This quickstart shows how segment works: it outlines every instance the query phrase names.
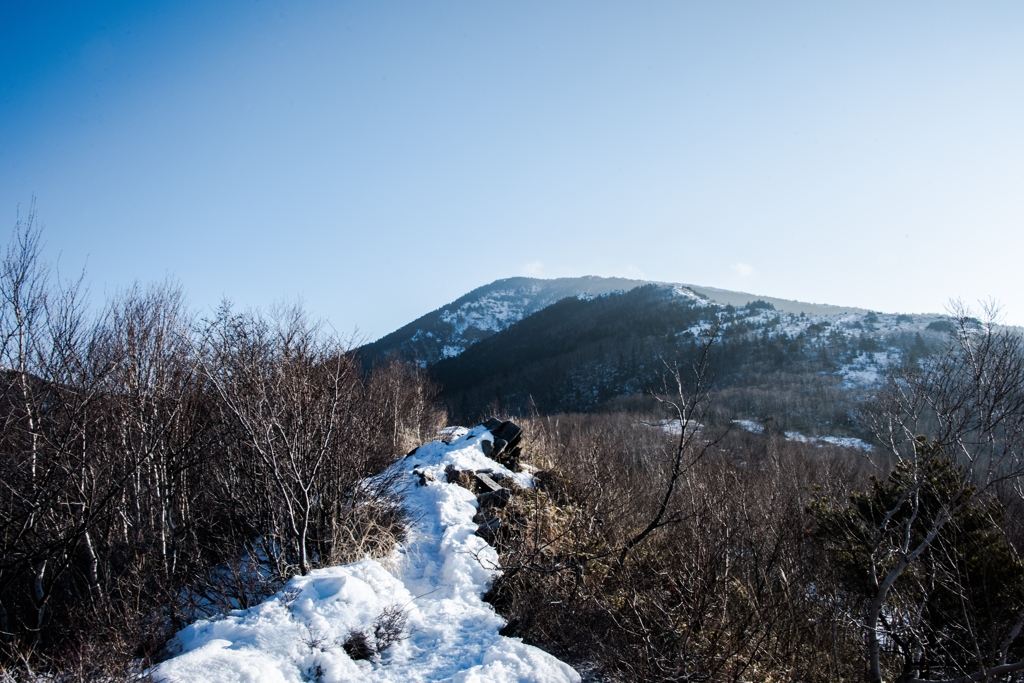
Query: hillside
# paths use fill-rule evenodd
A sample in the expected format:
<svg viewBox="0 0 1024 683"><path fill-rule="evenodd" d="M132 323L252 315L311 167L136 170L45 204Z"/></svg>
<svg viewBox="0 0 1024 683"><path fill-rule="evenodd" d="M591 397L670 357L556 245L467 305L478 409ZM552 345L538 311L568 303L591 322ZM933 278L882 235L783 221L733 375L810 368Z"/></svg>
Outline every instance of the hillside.
<svg viewBox="0 0 1024 683"><path fill-rule="evenodd" d="M645 283L641 281L618 278L589 277L563 278L548 280L520 277L499 280L473 290L460 298L425 315L372 343L363 346L360 352L369 363L395 352L404 358L427 364L458 355L477 342L505 329L510 325L564 298L599 296L610 292L630 290Z"/></svg>
<svg viewBox="0 0 1024 683"><path fill-rule="evenodd" d="M785 312L760 299L742 307L712 302L691 289L676 285L651 284L589 300L567 298L466 349L460 356L440 360L432 368L433 377L441 384L449 408L459 417L474 417L487 409L546 413L591 410L662 385L665 369L662 359L688 361L697 353L701 334L716 320L721 321L721 342L713 349L712 366L718 389L734 393L736 417L763 419L767 414L784 413L787 428L811 429L839 421L849 427L849 404L879 382L886 369L906 360L921 356L945 338L942 319L936 316L891 315L854 311L814 314ZM801 385L792 394L808 404L805 408L769 406L792 389L795 382Z"/></svg>
<svg viewBox="0 0 1024 683"><path fill-rule="evenodd" d="M720 305L730 305L741 308L751 301L760 300L772 304L777 311L796 314L804 313L812 315L868 314L868 309L852 307L845 307L827 304L812 303L754 294L740 291L734 291L711 287L696 285L684 285Z"/></svg>
<svg viewBox="0 0 1024 683"><path fill-rule="evenodd" d="M428 365L459 355L468 348L521 320L563 299L570 298L588 299L616 292L626 292L646 284L682 287L712 302L723 305L743 306L750 301L761 300L772 304L776 310L796 314L804 313L819 315L866 314L867 310L796 301L696 285L651 282L630 279L588 276L575 278L542 279L523 277L502 279L480 287L361 348L361 355L370 364L391 353Z"/></svg>

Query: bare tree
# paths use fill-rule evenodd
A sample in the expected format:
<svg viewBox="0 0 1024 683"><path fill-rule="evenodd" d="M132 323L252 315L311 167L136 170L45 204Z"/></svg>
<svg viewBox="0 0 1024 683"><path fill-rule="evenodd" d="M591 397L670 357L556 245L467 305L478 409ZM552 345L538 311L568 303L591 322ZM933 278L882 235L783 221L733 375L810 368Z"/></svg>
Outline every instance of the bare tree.
<svg viewBox="0 0 1024 683"><path fill-rule="evenodd" d="M665 475L664 491L654 515L645 527L626 541L620 551L620 562L624 562L633 548L644 541L655 530L669 524L678 523L682 510L672 510L671 506L680 478L706 455L718 441L697 433L708 408L713 378L710 371L710 351L719 338L720 326L716 318L704 335L697 356L688 369L689 375L681 368L678 360L673 363L664 362L668 375L670 389L662 394L649 392L668 413L672 419L669 426L678 425L679 434Z"/></svg>
<svg viewBox="0 0 1024 683"><path fill-rule="evenodd" d="M356 498L367 493L358 486L363 478L380 471L393 455L391 434L384 434L386 411L366 411L360 364L344 345L310 322L300 306L277 307L270 322L251 315L235 315L225 312L213 327L206 371L231 417L236 421L246 446L257 459L255 477L266 478L277 504L264 511L275 541L264 549L281 561L281 572L287 575L290 562L304 575L329 552L333 529L355 506ZM368 495L387 493L387 486L383 485Z"/></svg>
<svg viewBox="0 0 1024 683"><path fill-rule="evenodd" d="M950 313L955 326L948 351L916 370L905 371L891 380L872 419L872 429L896 464L900 493L866 525L867 569L872 590L865 609L863 627L865 636L868 681L880 683L883 679L882 651L886 644L895 644L905 657L900 681L920 682L922 653L929 643L912 626L921 620L911 612L906 618L896 616L897 585L912 567L917 571L928 556L938 551L944 534L951 533L961 515L991 497L999 483L1018 481L1024 471L1024 351L1017 332L997 327L994 307L987 308L985 321L975 320L968 309L956 303ZM973 670L962 670L949 681L991 680L1024 669L1024 661L1007 662L1008 652L1019 635L1024 619L1008 628L995 651L984 652L974 647ZM920 584L916 609L921 612L928 594L927 584ZM936 485L937 472L944 477L942 486Z"/></svg>
<svg viewBox="0 0 1024 683"><path fill-rule="evenodd" d="M0 262L0 572L0 679L10 672L115 679L136 661L145 663L187 619L254 604L293 573L322 564L387 553L403 529L395 476L381 476L405 443L438 420L431 388L418 370L395 361L367 375L348 346L307 319L300 307L279 307L270 318L254 313L235 315L226 307L213 322L199 326L174 281L120 291L97 313L87 307L82 277L66 282L42 260L42 236L33 205L26 220L19 220Z"/></svg>
<svg viewBox="0 0 1024 683"><path fill-rule="evenodd" d="M66 390L68 383L80 379L85 349L84 311L81 302L81 281L52 285L49 268L41 261L42 229L36 221L34 202L26 220L17 222L0 270L0 362L4 367L2 395L4 479L5 501L0 517L0 530L8 550L0 564L0 594L27 574L31 577L31 603L36 616L30 628L37 643L53 592L79 544L89 540L81 496L87 475L73 446L81 431L85 408L96 395L96 386L79 384L76 393ZM70 516L62 513L73 508L79 514ZM7 619L7 609L1 609L0 618Z"/></svg>

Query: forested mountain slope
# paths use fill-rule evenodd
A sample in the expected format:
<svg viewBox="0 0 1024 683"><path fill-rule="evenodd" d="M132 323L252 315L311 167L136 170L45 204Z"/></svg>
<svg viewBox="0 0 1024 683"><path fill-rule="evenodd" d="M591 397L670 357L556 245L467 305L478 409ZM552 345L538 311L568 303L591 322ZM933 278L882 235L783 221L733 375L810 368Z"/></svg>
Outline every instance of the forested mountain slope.
<svg viewBox="0 0 1024 683"><path fill-rule="evenodd" d="M428 365L443 359L457 356L474 344L565 298L587 299L615 292L627 292L639 286L652 283L640 280L588 276L575 278L543 279L520 277L499 280L473 290L455 301L427 314L374 342L362 347L361 352L367 363L372 363L391 353ZM865 314L867 310L793 301L695 285L669 285L682 287L718 304L740 306L757 299L771 303L777 310L796 314L835 315L846 313Z"/></svg>
<svg viewBox="0 0 1024 683"><path fill-rule="evenodd" d="M906 360L925 355L945 337L944 320L937 316L915 316L852 312L812 315L779 311L761 299L740 307L713 303L685 286L650 284L625 292L589 299L563 299L469 348L457 357L441 360L432 367L432 375L441 384L450 410L460 416L474 416L489 409L542 413L589 410L660 385L665 373L664 361L688 363L699 350L702 335L718 320L722 338L713 348L711 367L719 390L743 391L735 408L738 417L765 418L767 413L784 412L790 427L808 429L816 424L847 420L848 402L879 382L886 369ZM753 394L770 391L777 397L789 392L814 409L772 408ZM817 395L826 390L832 398Z"/></svg>
<svg viewBox="0 0 1024 683"><path fill-rule="evenodd" d="M471 345L560 300L572 297L592 297L615 291L627 291L646 283L636 280L588 276L578 278L540 279L520 277L499 280L473 290L455 301L425 315L361 349L364 359L371 363L395 351L404 358L430 364L444 358L457 356Z"/></svg>

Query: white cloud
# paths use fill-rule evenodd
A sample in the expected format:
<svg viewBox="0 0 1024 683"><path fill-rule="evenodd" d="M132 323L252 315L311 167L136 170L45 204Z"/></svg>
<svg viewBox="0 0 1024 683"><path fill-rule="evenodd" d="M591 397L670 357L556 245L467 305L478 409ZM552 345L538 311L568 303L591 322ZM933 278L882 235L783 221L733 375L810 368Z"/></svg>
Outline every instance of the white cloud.
<svg viewBox="0 0 1024 683"><path fill-rule="evenodd" d="M521 269L522 276L537 277L542 274L544 265L542 261L531 261L531 262L524 264Z"/></svg>
<svg viewBox="0 0 1024 683"><path fill-rule="evenodd" d="M749 277L755 275L755 269L749 264L738 262L730 266L730 269L736 274L742 277Z"/></svg>
<svg viewBox="0 0 1024 683"><path fill-rule="evenodd" d="M623 277L629 279L634 279L645 280L647 278L643 270L636 266L630 263L625 268L621 273L620 277Z"/></svg>

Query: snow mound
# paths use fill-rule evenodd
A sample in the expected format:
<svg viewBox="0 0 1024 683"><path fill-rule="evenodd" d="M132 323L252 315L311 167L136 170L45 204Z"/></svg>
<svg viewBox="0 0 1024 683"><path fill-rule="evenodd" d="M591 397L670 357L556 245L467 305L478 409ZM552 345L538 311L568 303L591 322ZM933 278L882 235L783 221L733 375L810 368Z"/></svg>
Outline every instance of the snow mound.
<svg viewBox="0 0 1024 683"><path fill-rule="evenodd" d="M183 629L176 638L182 653L155 668L153 678L167 682L280 683L363 681L382 682L453 681L459 683L510 682L579 683L577 671L543 651L498 633L505 623L481 597L497 573L498 553L475 534L477 502L472 492L446 481L444 470L449 464L461 469L486 469L513 478L523 486L533 485L529 474L512 472L483 455L480 443L494 437L481 426L470 430L449 430L445 435L452 443L437 441L425 445L398 464L410 484L405 501L413 522L404 545L384 564L370 558L348 565L317 570L291 580L281 592L256 607L215 620L201 620ZM373 637L375 621L388 610L402 609L407 619L402 639L371 660L353 661L342 646L356 630ZM415 486L421 476L415 472L426 473L427 485Z"/></svg>

